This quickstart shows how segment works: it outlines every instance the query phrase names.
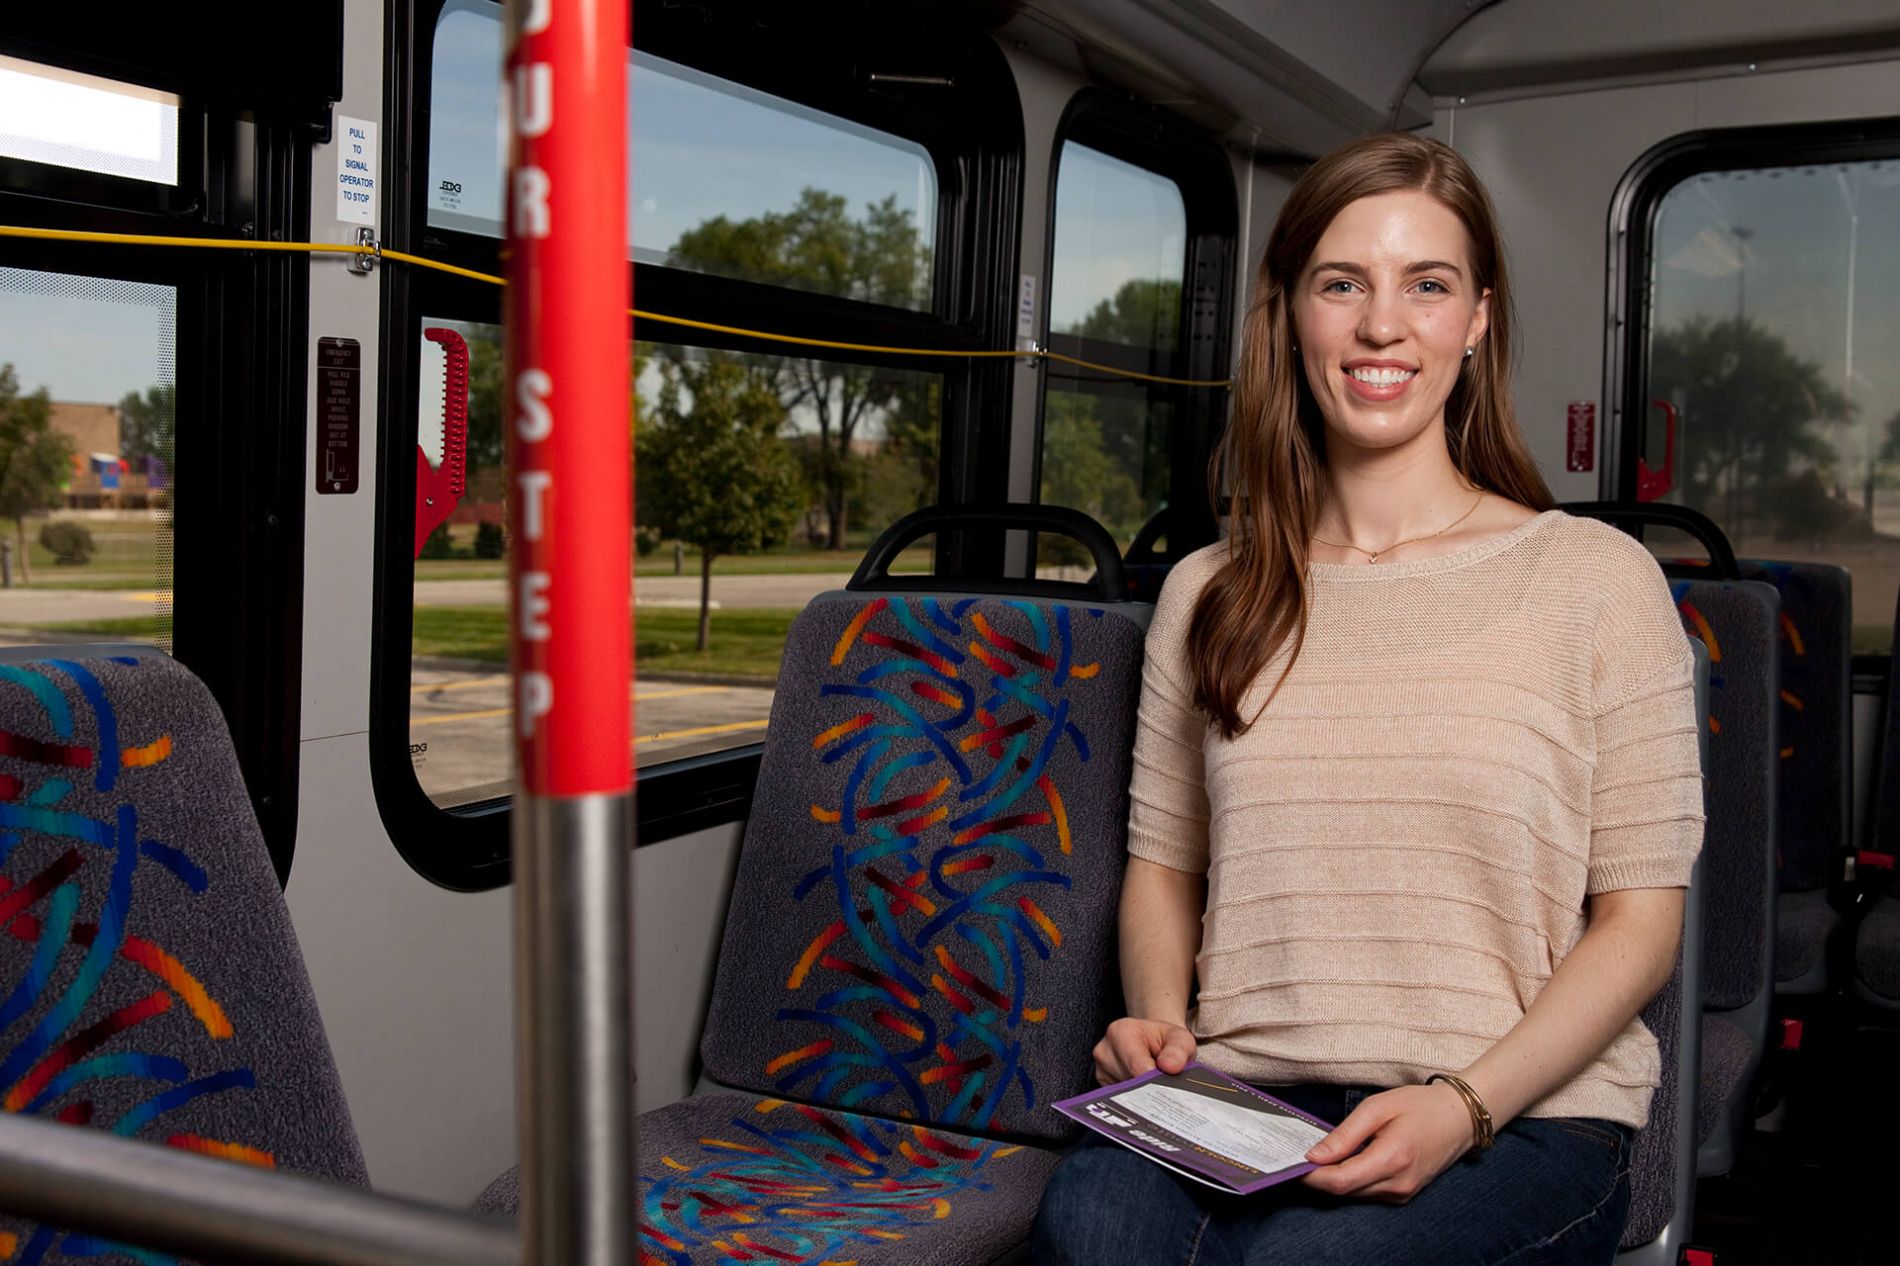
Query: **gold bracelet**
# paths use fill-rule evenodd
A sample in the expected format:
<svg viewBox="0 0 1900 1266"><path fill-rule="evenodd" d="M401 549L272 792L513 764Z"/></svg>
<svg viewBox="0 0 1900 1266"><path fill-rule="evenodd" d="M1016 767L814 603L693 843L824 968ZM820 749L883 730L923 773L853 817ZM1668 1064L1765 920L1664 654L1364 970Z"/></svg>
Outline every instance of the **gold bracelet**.
<svg viewBox="0 0 1900 1266"><path fill-rule="evenodd" d="M1472 1146L1481 1151L1489 1148L1496 1142L1492 1118L1481 1098L1464 1079L1454 1074L1446 1073L1434 1073L1427 1078L1426 1084L1442 1081L1452 1086L1464 1101L1472 1120L1474 1141Z"/></svg>

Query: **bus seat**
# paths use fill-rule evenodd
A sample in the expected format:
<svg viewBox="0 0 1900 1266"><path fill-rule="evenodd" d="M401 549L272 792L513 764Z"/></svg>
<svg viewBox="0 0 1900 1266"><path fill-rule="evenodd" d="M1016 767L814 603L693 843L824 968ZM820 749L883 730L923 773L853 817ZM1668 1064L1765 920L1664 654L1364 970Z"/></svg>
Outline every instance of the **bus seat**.
<svg viewBox="0 0 1900 1266"><path fill-rule="evenodd" d="M1778 771L1779 594L1764 582L1673 579L1670 587L1687 631L1704 645L1710 659L1707 809L1704 850L1702 1021L1697 1173L1703 1177L1726 1173L1733 1166L1737 1141L1748 1130L1749 1088L1766 1050L1772 997L1775 939L1775 800Z"/></svg>
<svg viewBox="0 0 1900 1266"><path fill-rule="evenodd" d="M1777 843L1780 856L1776 993L1789 996L1821 994L1827 986L1827 945L1842 920L1829 901L1829 887L1838 881L1850 833L1851 581L1846 569L1824 564L1741 560L1743 578L1769 582L1779 591L1782 601L1780 771L1777 799Z"/></svg>
<svg viewBox="0 0 1900 1266"><path fill-rule="evenodd" d="M1093 1085L1090 1051L1108 1019L1115 986L1115 915L1125 857L1127 793L1147 606L1029 598L845 590L816 597L791 627L732 893L701 1049L706 1076L722 1088L643 1115L638 1132L646 1247L667 1263L728 1261L716 1242L743 1236L761 1260L990 1263L1025 1241L1060 1142L1075 1128L1049 1104ZM509 1172L484 1192L480 1207L507 1212L518 1206L518 1173ZM724 1211L743 1203L751 1212L742 1226ZM783 1193L760 1210L759 1191Z"/></svg>
<svg viewBox="0 0 1900 1266"><path fill-rule="evenodd" d="M0 1074L7 1111L22 1111L229 1159L367 1186L367 1174L286 907L252 809L222 714L206 688L183 667L151 648L72 646L19 649L0 654L0 933ZM0 1216L0 1240L10 1261L61 1262L121 1253L91 1237Z"/></svg>
<svg viewBox="0 0 1900 1266"><path fill-rule="evenodd" d="M1684 1001L1701 997L1704 857L1697 859L1684 907L1684 925L1675 968L1668 982L1642 1013L1643 1022L1658 1039L1661 1060L1660 1083L1652 1099L1648 1122L1636 1136L1630 1168L1631 1202L1617 1263L1621 1266L1676 1266L1683 1245L1687 1242L1694 1215L1701 1025L1699 1008ZM1691 638L1703 764L1707 769L1710 664L1707 649L1699 639Z"/></svg>
<svg viewBox="0 0 1900 1266"><path fill-rule="evenodd" d="M1858 870L1859 883L1869 891L1870 900L1853 934L1853 993L1878 1015L1900 1013L1900 882L1891 859L1900 853L1900 640L1896 640L1890 667L1881 751L1875 794L1873 832L1870 853L1887 865L1862 865ZM1896 603L1895 630L1900 635L1900 603Z"/></svg>

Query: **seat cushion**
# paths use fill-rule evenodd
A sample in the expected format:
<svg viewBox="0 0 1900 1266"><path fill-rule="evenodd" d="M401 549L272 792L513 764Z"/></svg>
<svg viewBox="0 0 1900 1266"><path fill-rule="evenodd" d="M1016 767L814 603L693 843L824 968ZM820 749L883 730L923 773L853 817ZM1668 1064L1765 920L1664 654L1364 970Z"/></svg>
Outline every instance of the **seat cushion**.
<svg viewBox="0 0 1900 1266"><path fill-rule="evenodd" d="M642 1266L722 1266L738 1260L804 1266L846 1262L941 1266L991 1262L1026 1240L1045 1185L1058 1158L1052 1151L971 1138L941 1130L735 1093L715 1093L684 1100L640 1117L638 1129ZM521 1202L518 1168L499 1177L478 1200L478 1209L513 1214Z"/></svg>
<svg viewBox="0 0 1900 1266"><path fill-rule="evenodd" d="M1697 1102L1697 1143L1706 1142L1730 1106L1734 1095L1742 1093L1754 1059L1750 1041L1742 1029L1719 1015L1704 1014L1701 1026L1700 1075Z"/></svg>
<svg viewBox="0 0 1900 1266"><path fill-rule="evenodd" d="M1856 975L1865 987L1881 997L1900 1002L1900 901L1887 897L1875 903L1860 923L1857 933L1855 948Z"/></svg>
<svg viewBox="0 0 1900 1266"><path fill-rule="evenodd" d="M1841 917L1827 902L1825 890L1806 891L1780 895L1777 913L1776 981L1783 985L1811 980L1824 972L1826 943Z"/></svg>
<svg viewBox="0 0 1900 1266"><path fill-rule="evenodd" d="M256 823L222 715L202 683L170 659L118 657L0 663L0 1067L4 1111L29 1113L239 1162L366 1184L367 1176L280 889ZM0 1258L45 1264L113 1253L100 1240L0 1216Z"/></svg>

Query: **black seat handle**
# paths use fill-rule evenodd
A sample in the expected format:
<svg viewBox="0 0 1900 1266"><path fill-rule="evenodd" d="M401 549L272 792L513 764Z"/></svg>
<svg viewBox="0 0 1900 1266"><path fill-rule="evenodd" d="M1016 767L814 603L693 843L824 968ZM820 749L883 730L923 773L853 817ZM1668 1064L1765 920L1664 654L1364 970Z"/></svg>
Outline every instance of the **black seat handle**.
<svg viewBox="0 0 1900 1266"><path fill-rule="evenodd" d="M997 583L997 589L1026 594L1044 593L1055 597L1084 596L1108 602L1126 602L1124 574L1120 553L1111 535L1090 516L1068 507L1005 502L981 502L924 507L894 522L872 544L845 588L854 591L916 591L943 588L937 577L893 577L888 570L903 550L920 539L947 527L961 526L1059 533L1076 540L1088 549L1097 571L1091 583L1007 580Z"/></svg>
<svg viewBox="0 0 1900 1266"><path fill-rule="evenodd" d="M1709 557L1708 575L1710 579L1731 580L1740 579L1740 571L1728 537L1711 519L1697 511L1681 506L1658 502L1641 503L1597 501L1566 503L1557 507L1569 514L1597 519L1623 527L1662 526L1681 531L1693 537L1704 547Z"/></svg>
<svg viewBox="0 0 1900 1266"><path fill-rule="evenodd" d="M1165 561L1155 549L1156 543L1167 535L1172 519L1170 507L1162 506L1141 527L1124 554L1124 562L1131 564L1155 564ZM1169 541L1170 550L1175 547L1175 542Z"/></svg>

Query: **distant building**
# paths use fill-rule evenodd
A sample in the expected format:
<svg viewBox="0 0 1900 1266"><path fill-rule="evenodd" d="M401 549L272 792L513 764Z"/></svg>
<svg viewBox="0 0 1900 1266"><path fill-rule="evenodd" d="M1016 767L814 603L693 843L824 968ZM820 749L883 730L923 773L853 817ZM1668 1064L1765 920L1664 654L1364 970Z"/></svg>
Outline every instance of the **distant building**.
<svg viewBox="0 0 1900 1266"><path fill-rule="evenodd" d="M73 471L64 491L66 509L145 508L152 504L153 493L164 491L167 482L162 465L152 459L135 465L121 458L121 412L116 404L52 402L50 428L67 437L72 451Z"/></svg>

